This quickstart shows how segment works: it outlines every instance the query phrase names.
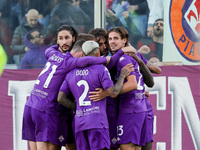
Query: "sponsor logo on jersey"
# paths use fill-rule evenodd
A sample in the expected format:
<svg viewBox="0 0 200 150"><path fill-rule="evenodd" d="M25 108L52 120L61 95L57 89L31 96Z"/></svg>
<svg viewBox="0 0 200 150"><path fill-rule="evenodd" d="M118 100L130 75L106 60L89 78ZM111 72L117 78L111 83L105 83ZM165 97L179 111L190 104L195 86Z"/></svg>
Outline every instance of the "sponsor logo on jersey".
<svg viewBox="0 0 200 150"><path fill-rule="evenodd" d="M183 57L189 61L194 62L199 62L200 60L200 0L171 0L170 9L169 20L172 37L175 44L178 50Z"/></svg>

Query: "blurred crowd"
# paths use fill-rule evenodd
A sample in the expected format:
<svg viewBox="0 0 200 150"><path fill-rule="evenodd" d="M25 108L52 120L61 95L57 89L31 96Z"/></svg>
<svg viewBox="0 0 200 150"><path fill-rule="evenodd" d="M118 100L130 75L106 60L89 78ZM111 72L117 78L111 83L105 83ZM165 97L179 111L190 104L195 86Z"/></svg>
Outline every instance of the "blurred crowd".
<svg viewBox="0 0 200 150"><path fill-rule="evenodd" d="M46 58L44 56L45 49L50 46L55 44L56 31L61 25L66 24L73 26L79 33L87 33L94 28L94 0L17 0L0 0L0 43L4 48L8 58L7 64L16 64L18 68L42 68L46 62ZM124 27L129 33L130 44L143 53L148 60L162 62L163 34L164 25L163 18L163 0L106 0L106 20L105 29L108 30L113 27L118 26Z"/></svg>

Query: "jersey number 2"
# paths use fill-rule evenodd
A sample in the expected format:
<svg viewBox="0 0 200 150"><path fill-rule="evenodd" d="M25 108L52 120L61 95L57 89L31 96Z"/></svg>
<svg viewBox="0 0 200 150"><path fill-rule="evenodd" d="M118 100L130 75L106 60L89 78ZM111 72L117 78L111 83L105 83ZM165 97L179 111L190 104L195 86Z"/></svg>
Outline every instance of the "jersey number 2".
<svg viewBox="0 0 200 150"><path fill-rule="evenodd" d="M91 105L91 101L84 101L86 97L89 90L89 86L87 82L85 80L81 80L76 84L80 87L82 85L84 85L84 90L82 94L79 98L79 105L82 106L87 106Z"/></svg>

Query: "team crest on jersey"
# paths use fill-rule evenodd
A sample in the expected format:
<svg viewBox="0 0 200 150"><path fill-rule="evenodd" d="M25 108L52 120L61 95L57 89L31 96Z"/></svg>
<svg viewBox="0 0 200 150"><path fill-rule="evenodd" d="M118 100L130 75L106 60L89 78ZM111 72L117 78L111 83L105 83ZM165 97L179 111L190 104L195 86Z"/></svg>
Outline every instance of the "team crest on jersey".
<svg viewBox="0 0 200 150"><path fill-rule="evenodd" d="M125 59L126 58L122 56L121 58L120 56L120 61L121 61Z"/></svg>
<svg viewBox="0 0 200 150"><path fill-rule="evenodd" d="M111 140L113 144L116 144L117 142L117 137L116 139L115 137Z"/></svg>
<svg viewBox="0 0 200 150"><path fill-rule="evenodd" d="M61 135L59 138L59 140L61 143L64 139L65 138Z"/></svg>
<svg viewBox="0 0 200 150"><path fill-rule="evenodd" d="M199 62L200 60L200 0L171 0L170 9L170 14L169 14L171 34L172 34L173 40L178 50L183 57L190 61L195 62Z"/></svg>

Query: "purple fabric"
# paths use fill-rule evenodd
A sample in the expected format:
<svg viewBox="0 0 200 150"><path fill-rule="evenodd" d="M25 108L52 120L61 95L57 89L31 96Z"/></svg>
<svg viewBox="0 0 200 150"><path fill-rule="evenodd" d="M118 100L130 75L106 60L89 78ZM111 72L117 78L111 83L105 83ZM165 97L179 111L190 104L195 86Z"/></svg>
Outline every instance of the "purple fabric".
<svg viewBox="0 0 200 150"><path fill-rule="evenodd" d="M27 105L36 109L50 113L56 115L60 115L60 112L63 116L64 114L68 115L68 113L72 110L68 110L63 106L57 102L57 96L61 85L64 80L65 77L68 72L78 67L82 67L87 66L93 64L101 64L106 62L106 58L89 57L78 58L72 57L72 56L69 52L65 53L61 53L58 48L57 46L53 46L49 48L48 48L45 53L48 60L45 67L44 68L38 77L38 78L29 98L29 99L26 104Z"/></svg>
<svg viewBox="0 0 200 150"><path fill-rule="evenodd" d="M27 33L24 39L25 43L25 44L29 49L29 50L24 56L21 61L19 69L27 69L42 68L44 67L47 61L46 57L45 56L45 51L49 46L47 45L39 46L32 43L27 39L27 34L29 33Z"/></svg>
<svg viewBox="0 0 200 150"><path fill-rule="evenodd" d="M111 145L110 147L113 148L119 148L119 144L117 144L117 127L118 115L114 116L108 116L109 130L110 139Z"/></svg>
<svg viewBox="0 0 200 150"><path fill-rule="evenodd" d="M71 122L66 119L59 118L53 115L50 115L46 113L30 107L29 106L25 106L23 120L22 135L22 139L26 140L35 141L44 141L44 142L48 141L54 144L59 145L65 146L65 144L69 142L69 136L72 141L73 137L73 134L69 131L73 130L70 127ZM65 128L62 127L64 126Z"/></svg>
<svg viewBox="0 0 200 150"><path fill-rule="evenodd" d="M135 75L136 77L138 89L136 90L131 91L120 95L119 113L130 113L135 112L137 113L147 111L146 104L144 98L144 83L142 75L139 71L139 66L137 62L132 57L127 55L122 55L124 56L121 56L119 61L117 65L118 76L120 73L121 69L129 63L131 63L134 65L135 71L134 71L129 75ZM138 88L140 87L141 89Z"/></svg>
<svg viewBox="0 0 200 150"><path fill-rule="evenodd" d="M105 66L101 65L94 65L84 68L76 69L67 74L67 75L64 82L59 90L67 94L71 91L73 95L76 100L77 108L76 107L75 124L75 132L77 132L94 128L108 128L108 124L106 112L106 99L96 102L91 101L88 96L90 91L94 91L96 87L97 88L102 88L105 90L114 85L110 77L109 72Z"/></svg>
<svg viewBox="0 0 200 150"><path fill-rule="evenodd" d="M118 144L124 144L133 143L137 145L144 146L143 140L145 137L145 135L140 133L145 133L146 131L146 126L143 125L145 125L146 117L146 112L141 112L143 113L130 113L125 114L123 113L119 114L118 121Z"/></svg>
<svg viewBox="0 0 200 150"><path fill-rule="evenodd" d="M137 51L137 56L142 59L145 64L147 64L148 60L141 54L138 52Z"/></svg>
<svg viewBox="0 0 200 150"><path fill-rule="evenodd" d="M117 63L120 57L124 54L122 50L121 49L116 52L118 53L116 53L112 56L110 61L108 65L107 66L107 67L109 70L113 68Z"/></svg>
<svg viewBox="0 0 200 150"><path fill-rule="evenodd" d="M79 133L75 133L75 137L77 150L98 150L103 149L105 148L110 149L109 132L109 130L104 128L102 129L93 129L77 132Z"/></svg>
<svg viewBox="0 0 200 150"><path fill-rule="evenodd" d="M147 113L147 117L145 119L145 123L144 125L146 128L145 132L142 133L143 136L144 134L144 138L140 140L143 140L141 141L143 145L150 142L153 142L153 130L154 118L154 114L153 109L149 100L145 97L146 104L147 106L147 111L148 109Z"/></svg>

